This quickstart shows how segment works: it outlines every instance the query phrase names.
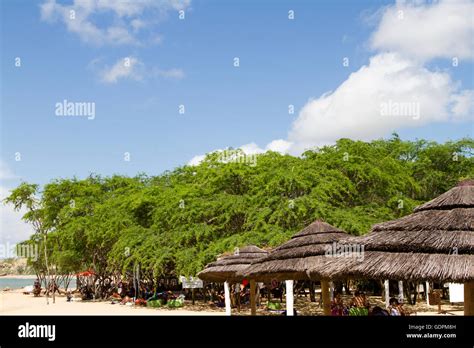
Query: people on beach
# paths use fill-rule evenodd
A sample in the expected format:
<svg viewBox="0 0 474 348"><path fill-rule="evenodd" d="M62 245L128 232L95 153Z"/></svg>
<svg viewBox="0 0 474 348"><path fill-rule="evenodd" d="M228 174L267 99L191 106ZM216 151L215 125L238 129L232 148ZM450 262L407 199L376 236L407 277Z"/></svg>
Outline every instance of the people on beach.
<svg viewBox="0 0 474 348"><path fill-rule="evenodd" d="M403 308L403 304L400 304L396 298L391 298L389 301L389 305L388 310L391 316L406 316L405 311Z"/></svg>
<svg viewBox="0 0 474 348"><path fill-rule="evenodd" d="M348 310L344 303L340 293L336 293L332 302L331 303L331 315L334 316L344 316L348 314Z"/></svg>
<svg viewBox="0 0 474 348"><path fill-rule="evenodd" d="M225 298L224 291L220 291L218 295L217 296L217 300L213 302L217 307L221 308L225 307Z"/></svg>
<svg viewBox="0 0 474 348"><path fill-rule="evenodd" d="M372 310L369 312L369 316L389 316L389 314L387 310L383 309L382 308L378 306L374 306Z"/></svg>
<svg viewBox="0 0 474 348"><path fill-rule="evenodd" d="M120 303L121 305L125 305L129 303L132 303L133 305L134 300L133 302L133 298L132 298L127 295L127 296L124 297Z"/></svg>
<svg viewBox="0 0 474 348"><path fill-rule="evenodd" d="M366 297L365 293L359 291L355 291L354 296L351 300L349 312L350 317L351 316L367 316L369 312L370 306L368 299Z"/></svg>
<svg viewBox="0 0 474 348"><path fill-rule="evenodd" d="M36 297L40 296L41 292L41 285L39 279L36 279L33 286L33 293L34 297Z"/></svg>
<svg viewBox="0 0 474 348"><path fill-rule="evenodd" d="M354 296L351 300L350 306L353 307L363 308L367 308L367 310L370 306L369 302L364 292L356 291L355 290Z"/></svg>
<svg viewBox="0 0 474 348"><path fill-rule="evenodd" d="M59 294L61 294L60 290L55 281L53 280L49 285L47 292L48 296L50 293L53 294L56 292Z"/></svg>

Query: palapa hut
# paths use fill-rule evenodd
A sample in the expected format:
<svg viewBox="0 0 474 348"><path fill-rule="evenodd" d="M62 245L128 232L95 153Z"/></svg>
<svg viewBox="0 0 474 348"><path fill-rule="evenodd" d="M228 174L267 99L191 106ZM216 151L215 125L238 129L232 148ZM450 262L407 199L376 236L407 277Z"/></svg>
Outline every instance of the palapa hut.
<svg viewBox="0 0 474 348"><path fill-rule="evenodd" d="M474 180L465 180L445 193L430 201L417 207L412 214L395 220L375 225L369 234L359 238L358 242L364 245L365 253L362 261L351 258L332 258L324 269L314 267L308 272L311 278L358 278L448 282L464 283L464 305L465 315L474 315Z"/></svg>
<svg viewBox="0 0 474 348"><path fill-rule="evenodd" d="M323 221L317 220L296 234L288 241L270 252L267 256L255 261L240 274L252 280L258 281L285 280L287 285L287 314L292 315L293 291L292 289L294 280L309 280L307 273L308 268L314 268L323 267L327 261L326 253L333 242L337 242L349 236L347 233ZM330 309L329 296L329 287L327 281L321 283L322 288L323 304L326 314L329 314Z"/></svg>
<svg viewBox="0 0 474 348"><path fill-rule="evenodd" d="M220 283L224 283L226 309L226 313L230 316L230 302L229 283L240 282L244 278L240 272L244 271L251 263L267 255L268 252L253 245L249 245L238 249L232 254L224 254L215 261L207 265L203 271L199 272L197 276L204 281ZM251 292L255 292L255 282L250 282Z"/></svg>

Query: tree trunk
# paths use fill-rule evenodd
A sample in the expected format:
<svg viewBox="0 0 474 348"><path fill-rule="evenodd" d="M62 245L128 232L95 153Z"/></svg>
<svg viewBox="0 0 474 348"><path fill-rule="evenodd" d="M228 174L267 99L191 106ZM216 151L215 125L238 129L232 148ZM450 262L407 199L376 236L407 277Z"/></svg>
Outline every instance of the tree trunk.
<svg viewBox="0 0 474 348"><path fill-rule="evenodd" d="M254 316L256 315L256 303L255 299L256 295L256 285L255 280L251 279L250 282L250 299L251 311L251 315Z"/></svg>
<svg viewBox="0 0 474 348"><path fill-rule="evenodd" d="M46 301L49 306L49 289L51 282L51 277L49 269L47 253L47 237L46 233L43 233L44 245L45 263L48 279L46 286ZM53 294L53 304L54 302L54 292Z"/></svg>
<svg viewBox="0 0 474 348"><path fill-rule="evenodd" d="M310 301L312 302L316 302L315 293L314 285L313 281L309 281L309 289Z"/></svg>
<svg viewBox="0 0 474 348"><path fill-rule="evenodd" d="M331 315L330 302L329 285L328 281L323 280L322 282L321 280L321 292L323 308L324 315L328 316Z"/></svg>
<svg viewBox="0 0 474 348"><path fill-rule="evenodd" d="M415 293L413 303L413 305L416 305L416 302L418 298L418 284L419 286L418 282L416 282L414 283L415 287Z"/></svg>

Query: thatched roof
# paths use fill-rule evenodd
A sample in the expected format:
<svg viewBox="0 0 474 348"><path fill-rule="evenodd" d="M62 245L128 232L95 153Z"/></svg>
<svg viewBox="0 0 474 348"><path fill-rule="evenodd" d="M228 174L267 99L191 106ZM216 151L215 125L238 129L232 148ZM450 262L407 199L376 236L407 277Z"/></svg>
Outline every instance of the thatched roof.
<svg viewBox="0 0 474 348"><path fill-rule="evenodd" d="M255 279L258 281L269 281L273 279L282 280L289 280L287 279L299 280L308 279L306 272L311 266L315 267L323 265L326 260L325 254L327 249L328 244L335 242L348 237L347 233L327 223L317 220L296 234L288 241L275 249L265 257L254 262L240 274L243 276Z"/></svg>
<svg viewBox="0 0 474 348"><path fill-rule="evenodd" d="M249 266L251 262L268 255L268 252L253 245L250 245L245 247L240 248L233 253L222 255L215 261L206 265L205 269L196 275L202 280L212 282L239 281L244 278L237 275L237 272L242 271Z"/></svg>
<svg viewBox="0 0 474 348"><path fill-rule="evenodd" d="M422 280L463 282L474 279L474 180L467 180L443 194L432 200L417 207L412 214L395 220L374 225L370 233L364 237L360 237L357 242L363 244L365 252L363 260L345 257L335 258L328 262L324 270L313 268L308 273L313 278L358 278Z"/></svg>

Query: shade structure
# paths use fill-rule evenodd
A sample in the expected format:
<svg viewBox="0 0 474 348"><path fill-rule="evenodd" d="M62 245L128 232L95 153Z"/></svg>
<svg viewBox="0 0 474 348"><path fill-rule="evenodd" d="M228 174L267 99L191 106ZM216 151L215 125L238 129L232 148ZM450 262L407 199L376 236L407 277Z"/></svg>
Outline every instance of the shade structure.
<svg viewBox="0 0 474 348"><path fill-rule="evenodd" d="M251 262L259 259L267 255L268 252L253 245L249 245L238 249L232 254L223 255L213 262L208 264L203 271L199 272L197 276L204 281L215 282L237 282L243 279L242 275L237 273L242 271L249 266Z"/></svg>
<svg viewBox="0 0 474 348"><path fill-rule="evenodd" d="M364 257L358 259L349 257L333 258L326 265L324 269L312 267L308 273L311 278L359 278L451 282L464 283L474 280L474 180L465 180L452 189L432 200L417 207L412 214L395 220L375 225L367 236L357 238L357 242L364 246Z"/></svg>
<svg viewBox="0 0 474 348"><path fill-rule="evenodd" d="M324 267L327 258L326 253L330 244L336 242L349 236L347 233L323 221L317 220L293 236L290 240L276 248L266 256L253 262L251 266L238 273L243 277L248 277L257 281L286 280L305 280L309 279L306 272L310 267Z"/></svg>

